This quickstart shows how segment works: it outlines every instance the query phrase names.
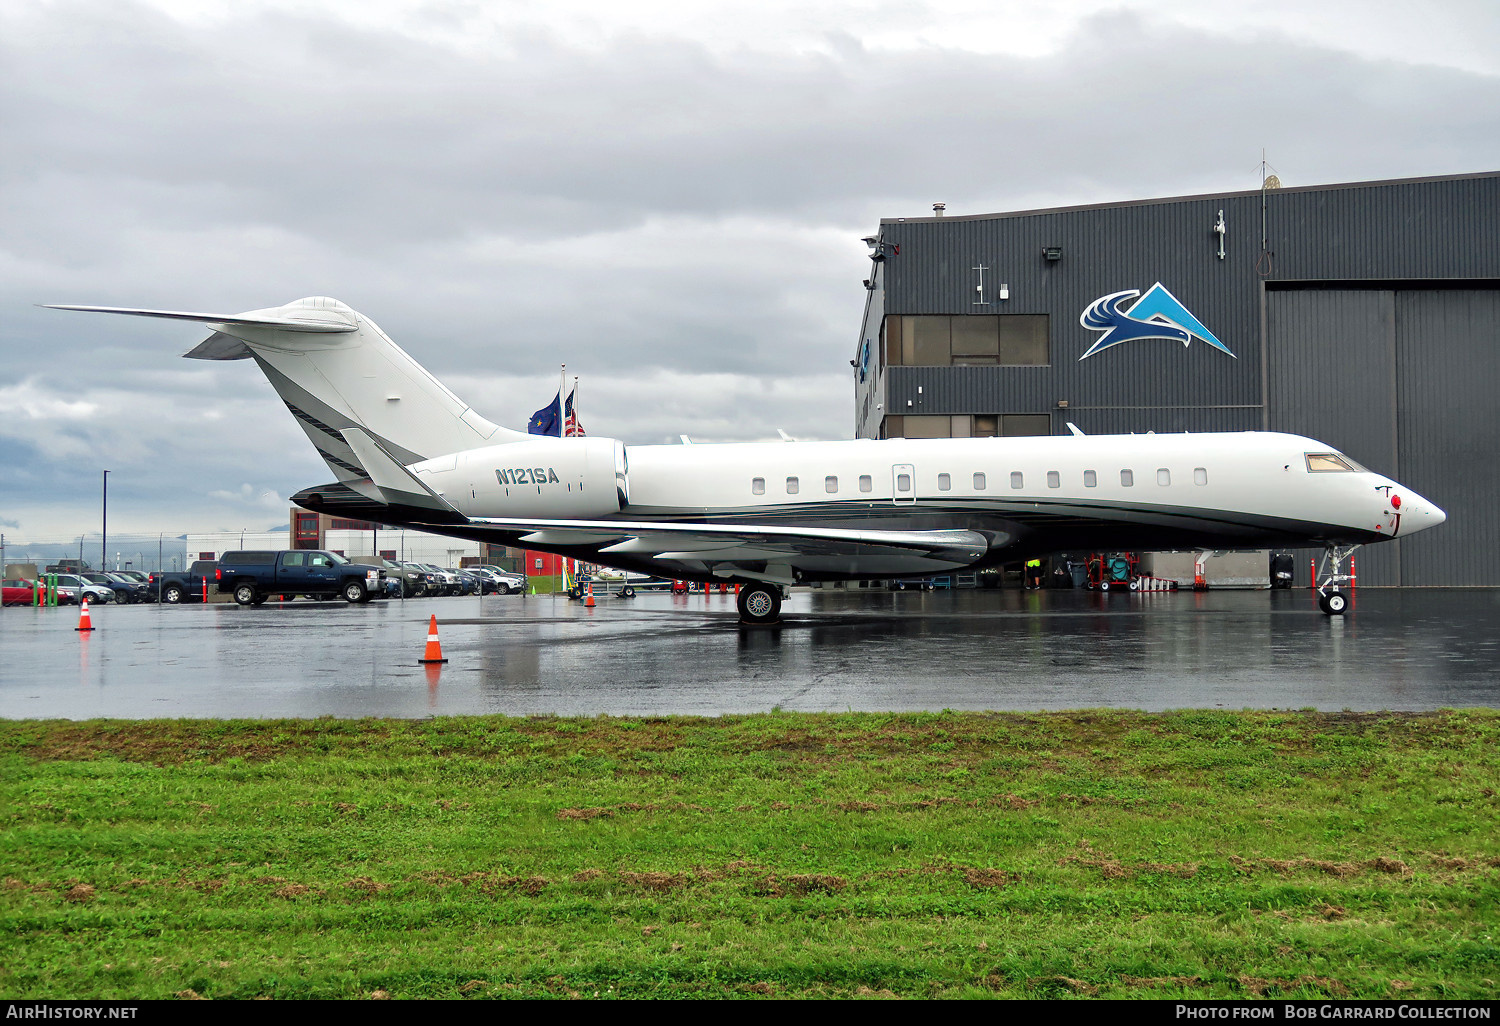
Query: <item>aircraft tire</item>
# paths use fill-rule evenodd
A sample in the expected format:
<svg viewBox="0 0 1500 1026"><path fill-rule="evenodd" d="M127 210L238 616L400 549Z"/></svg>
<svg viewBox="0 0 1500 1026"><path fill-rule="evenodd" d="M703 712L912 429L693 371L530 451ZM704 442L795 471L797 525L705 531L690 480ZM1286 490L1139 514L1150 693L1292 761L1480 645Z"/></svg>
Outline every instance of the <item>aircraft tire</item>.
<svg viewBox="0 0 1500 1026"><path fill-rule="evenodd" d="M778 622L781 603L780 589L760 583L742 589L737 601L741 622L748 624L763 625Z"/></svg>
<svg viewBox="0 0 1500 1026"><path fill-rule="evenodd" d="M1324 613L1331 616L1344 614L1348 604L1347 597L1340 592L1334 591L1320 596L1319 607Z"/></svg>

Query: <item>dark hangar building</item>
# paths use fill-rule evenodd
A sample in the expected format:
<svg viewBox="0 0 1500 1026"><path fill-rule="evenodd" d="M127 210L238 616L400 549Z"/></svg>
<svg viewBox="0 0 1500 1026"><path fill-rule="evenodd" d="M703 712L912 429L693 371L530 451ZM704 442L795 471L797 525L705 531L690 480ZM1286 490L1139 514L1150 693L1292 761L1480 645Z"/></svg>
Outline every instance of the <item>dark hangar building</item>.
<svg viewBox="0 0 1500 1026"><path fill-rule="evenodd" d="M1359 582L1367 585L1494 586L1500 578L1500 171L1476 174L1289 188L976 215L888 218L870 239L872 261L863 329L855 360L857 437L953 437L1068 433L1070 422L1087 434L1272 430L1311 436L1414 489L1448 511L1447 524L1408 539L1358 550ZM1107 336L1112 307L1141 320L1169 321L1187 330L1172 338ZM1306 586L1308 551L1298 561L1299 583Z"/></svg>

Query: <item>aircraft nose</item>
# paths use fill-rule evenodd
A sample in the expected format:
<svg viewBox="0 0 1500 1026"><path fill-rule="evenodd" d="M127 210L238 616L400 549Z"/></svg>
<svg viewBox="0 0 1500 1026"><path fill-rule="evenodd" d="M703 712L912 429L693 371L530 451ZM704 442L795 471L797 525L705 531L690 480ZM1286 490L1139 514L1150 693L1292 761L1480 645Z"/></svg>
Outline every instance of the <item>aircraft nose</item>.
<svg viewBox="0 0 1500 1026"><path fill-rule="evenodd" d="M1446 512L1431 501L1413 492L1407 492L1403 499L1402 511L1404 515L1403 533L1409 533L1438 526L1445 522L1447 518Z"/></svg>

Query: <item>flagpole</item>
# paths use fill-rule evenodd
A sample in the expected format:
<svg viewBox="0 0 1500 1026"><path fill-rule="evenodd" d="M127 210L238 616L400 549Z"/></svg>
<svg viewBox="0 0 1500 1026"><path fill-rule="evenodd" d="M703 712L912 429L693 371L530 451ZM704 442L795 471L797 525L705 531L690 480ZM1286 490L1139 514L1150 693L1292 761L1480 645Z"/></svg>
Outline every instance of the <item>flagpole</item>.
<svg viewBox="0 0 1500 1026"><path fill-rule="evenodd" d="M573 422L576 427L581 429L581 423L578 415L577 392L579 377L575 375L572 395L573 403ZM577 430L574 435L581 434L581 430Z"/></svg>

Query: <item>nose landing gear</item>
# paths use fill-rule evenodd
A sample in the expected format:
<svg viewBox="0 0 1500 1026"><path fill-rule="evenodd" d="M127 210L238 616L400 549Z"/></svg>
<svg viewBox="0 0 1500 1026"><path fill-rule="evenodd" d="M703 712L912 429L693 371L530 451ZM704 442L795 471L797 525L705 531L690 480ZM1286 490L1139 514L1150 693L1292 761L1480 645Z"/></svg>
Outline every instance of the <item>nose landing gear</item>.
<svg viewBox="0 0 1500 1026"><path fill-rule="evenodd" d="M1348 598L1341 589L1341 585L1353 580L1353 576L1343 572L1343 564L1359 546L1353 545L1341 547L1335 544L1329 544L1319 567L1317 588L1319 608L1327 615L1341 615L1347 610Z"/></svg>

